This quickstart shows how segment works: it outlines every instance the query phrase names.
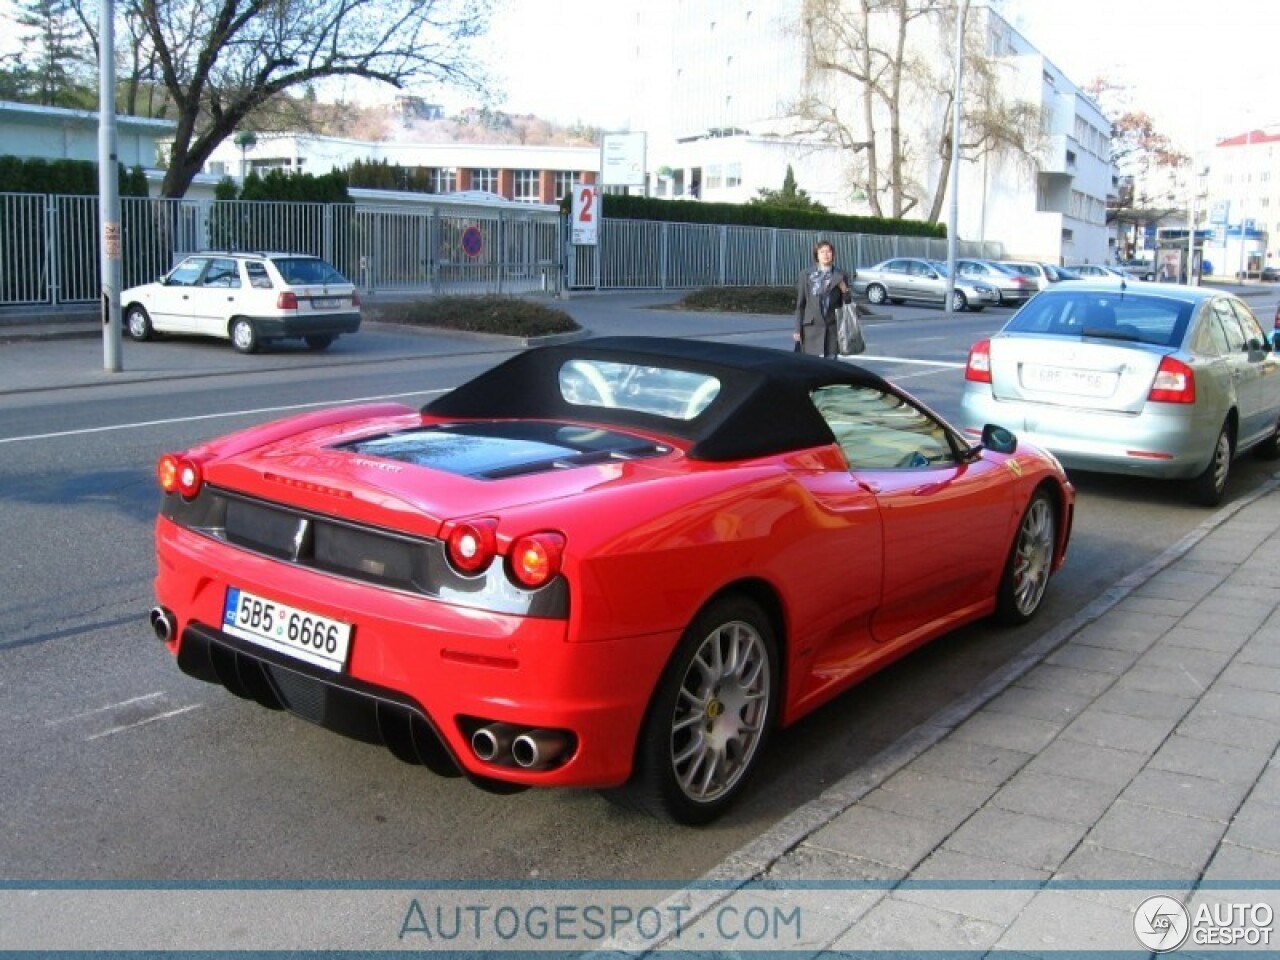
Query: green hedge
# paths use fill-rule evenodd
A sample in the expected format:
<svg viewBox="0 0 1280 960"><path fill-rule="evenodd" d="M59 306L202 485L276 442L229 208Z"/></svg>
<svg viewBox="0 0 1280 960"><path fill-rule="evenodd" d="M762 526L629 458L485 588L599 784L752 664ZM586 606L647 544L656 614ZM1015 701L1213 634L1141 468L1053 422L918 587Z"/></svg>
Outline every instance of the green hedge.
<svg viewBox="0 0 1280 960"><path fill-rule="evenodd" d="M946 237L946 225L913 220L844 215L784 209L761 205L682 201L629 195L608 194L601 197L601 210L603 218L736 225L895 236Z"/></svg>
<svg viewBox="0 0 1280 960"><path fill-rule="evenodd" d="M66 159L23 158L7 155L0 157L0 179L4 192L70 195L96 195L99 191L97 162ZM128 170L119 163L119 196L149 196L145 174L139 165Z"/></svg>

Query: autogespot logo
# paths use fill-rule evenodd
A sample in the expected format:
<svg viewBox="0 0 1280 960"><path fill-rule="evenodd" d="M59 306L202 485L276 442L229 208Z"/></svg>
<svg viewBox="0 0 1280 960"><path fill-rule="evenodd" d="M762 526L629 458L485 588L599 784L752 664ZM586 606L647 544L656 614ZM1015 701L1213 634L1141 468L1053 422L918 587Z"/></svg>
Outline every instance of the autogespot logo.
<svg viewBox="0 0 1280 960"><path fill-rule="evenodd" d="M1186 940L1190 929L1190 916L1185 906L1178 900L1169 896L1159 895L1148 898L1140 904L1134 916L1134 932L1142 945L1158 954L1178 949Z"/></svg>

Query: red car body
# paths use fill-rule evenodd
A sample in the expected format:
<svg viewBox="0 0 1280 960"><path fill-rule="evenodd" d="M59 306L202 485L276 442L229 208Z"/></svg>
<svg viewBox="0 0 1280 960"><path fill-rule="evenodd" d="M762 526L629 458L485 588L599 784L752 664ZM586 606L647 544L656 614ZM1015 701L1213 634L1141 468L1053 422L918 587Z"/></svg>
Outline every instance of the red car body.
<svg viewBox="0 0 1280 960"><path fill-rule="evenodd" d="M185 672L358 738L386 744L399 756L500 791L530 786L620 787L627 802L691 823L717 816L737 792L769 728L793 722L877 669L956 626L999 612L1020 623L1036 611L1050 570L1063 562L1071 526L1074 492L1054 458L1005 438L1005 452L976 447L884 380L851 365L753 348L650 338L612 338L526 351L418 411L394 404L338 408L255 427L162 459L163 504L156 528L155 627ZM698 749L716 751L706 765L735 774L680 771L683 739L671 739L691 714L679 705L707 659L742 649L744 663L725 690L698 703ZM924 425L931 446L891 465L850 465L880 441L875 426L840 411L866 402ZM724 608L724 626L749 628L743 639L676 658L683 639ZM257 603L280 640L245 634ZM348 632L339 660L305 659L321 646ZM1022 535L1033 500L1041 527L1039 546ZM1029 585L1028 603L1011 608L1001 593ZM1025 541L1032 575L1010 574ZM283 617L309 637L285 639Z"/></svg>

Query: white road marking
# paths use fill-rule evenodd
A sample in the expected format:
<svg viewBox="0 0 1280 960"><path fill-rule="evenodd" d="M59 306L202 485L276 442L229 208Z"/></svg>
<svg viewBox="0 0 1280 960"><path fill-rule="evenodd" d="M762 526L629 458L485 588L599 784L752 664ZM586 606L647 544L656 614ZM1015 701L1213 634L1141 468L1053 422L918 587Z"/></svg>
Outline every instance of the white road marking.
<svg viewBox="0 0 1280 960"><path fill-rule="evenodd" d="M142 719L133 723L112 727L84 738L86 742L91 741L140 727L156 721L184 714L200 708L203 704L192 704Z"/></svg>
<svg viewBox="0 0 1280 960"><path fill-rule="evenodd" d="M963 369L967 364L963 362L947 361L935 361L901 357L874 355L864 353L853 357L845 358L858 363L869 361L874 361L907 365L917 365L951 369Z"/></svg>
<svg viewBox="0 0 1280 960"><path fill-rule="evenodd" d="M239 417L320 407L331 407L444 393L447 388L430 390L414 391L404 393L279 406L153 420L5 438L0 438L0 444L95 434L197 421Z"/></svg>
<svg viewBox="0 0 1280 960"><path fill-rule="evenodd" d="M56 726L61 724L91 717L98 714L155 699L164 696L164 691L158 691L79 713L60 717L45 722L47 726Z"/></svg>

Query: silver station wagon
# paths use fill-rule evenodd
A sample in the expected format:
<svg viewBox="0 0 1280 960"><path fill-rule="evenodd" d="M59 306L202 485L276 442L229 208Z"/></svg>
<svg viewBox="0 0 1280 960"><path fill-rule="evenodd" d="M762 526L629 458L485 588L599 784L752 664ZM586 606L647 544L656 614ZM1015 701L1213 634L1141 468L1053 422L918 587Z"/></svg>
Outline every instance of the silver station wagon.
<svg viewBox="0 0 1280 960"><path fill-rule="evenodd" d="M999 425L1054 453L1067 468L1189 481L1191 499L1207 506L1221 502L1233 458L1252 448L1268 458L1280 455L1280 359L1251 309L1239 298L1215 289L1134 282L1123 288L1080 280L1043 291L1016 313L998 334L971 347L965 377L960 424L975 437L988 422Z"/></svg>

